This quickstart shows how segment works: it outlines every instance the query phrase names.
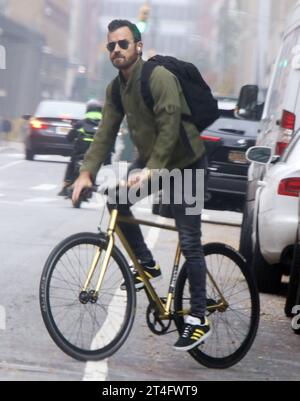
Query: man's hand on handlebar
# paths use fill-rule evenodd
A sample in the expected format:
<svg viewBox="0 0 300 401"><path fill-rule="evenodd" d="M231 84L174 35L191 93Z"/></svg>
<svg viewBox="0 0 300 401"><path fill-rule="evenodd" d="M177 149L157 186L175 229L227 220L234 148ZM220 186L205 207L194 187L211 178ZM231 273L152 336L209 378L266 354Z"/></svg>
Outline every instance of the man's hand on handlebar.
<svg viewBox="0 0 300 401"><path fill-rule="evenodd" d="M93 183L89 172L85 171L82 171L79 176L75 182L72 196L72 200L73 204L76 204L78 202L80 195L85 188L91 188L93 187Z"/></svg>
<svg viewBox="0 0 300 401"><path fill-rule="evenodd" d="M151 170L147 169L149 168L144 168L143 170L137 173L130 174L128 179L127 186L130 188L134 188L136 189L142 186L144 182L146 182L151 176Z"/></svg>
<svg viewBox="0 0 300 401"><path fill-rule="evenodd" d="M73 186L72 201L74 206L79 200L80 196L85 189L91 189L95 188L90 173L87 171L82 171L76 181L74 182ZM142 186L144 182L151 177L151 171L146 168L141 171L142 172L131 174L127 181L122 181L118 184L122 186L126 185L130 188L138 188Z"/></svg>

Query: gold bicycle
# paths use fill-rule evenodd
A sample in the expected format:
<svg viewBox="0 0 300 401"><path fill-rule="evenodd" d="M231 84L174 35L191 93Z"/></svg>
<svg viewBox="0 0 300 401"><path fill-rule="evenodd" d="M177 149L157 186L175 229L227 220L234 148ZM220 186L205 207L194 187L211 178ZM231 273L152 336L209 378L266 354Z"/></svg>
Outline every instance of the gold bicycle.
<svg viewBox="0 0 300 401"><path fill-rule="evenodd" d="M172 231L176 231L176 227L121 216L116 208L111 213L107 231L96 233L79 233L66 239L56 246L48 258L42 274L40 286L40 302L43 319L50 336L63 351L75 359L83 361L95 361L110 357L122 346L131 331L136 311L136 294L132 275L127 261L115 243L117 235L133 263L135 268L144 281L144 289L149 300L146 316L148 327L154 334L163 335L170 333L172 321L180 333L184 323L184 316L189 313L190 295L186 268L180 268L181 250L177 245L168 293L164 298L160 297L149 281L130 246L118 226L118 222L144 225ZM217 243L204 244L204 250L207 266L207 314L212 325L212 334L207 342L189 352L193 358L206 367L224 369L238 363L248 352L255 338L258 327L260 310L259 297L253 277L241 255L229 246Z"/></svg>

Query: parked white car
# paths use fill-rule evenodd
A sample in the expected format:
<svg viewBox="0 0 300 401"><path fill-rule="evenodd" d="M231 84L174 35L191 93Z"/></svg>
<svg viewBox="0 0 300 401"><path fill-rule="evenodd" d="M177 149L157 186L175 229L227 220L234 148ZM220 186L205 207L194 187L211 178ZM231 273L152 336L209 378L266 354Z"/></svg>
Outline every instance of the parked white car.
<svg viewBox="0 0 300 401"><path fill-rule="evenodd" d="M290 144L281 158L274 165L274 150L270 147L263 147L257 146L250 149L247 154L248 160L257 164L265 165L266 171L263 181L259 182L259 187L256 193L252 233L253 255L252 263L260 291L275 293L279 291L282 274L287 273L290 265L293 248L296 240L298 227L298 214L300 187L300 131L294 137Z"/></svg>
<svg viewBox="0 0 300 401"><path fill-rule="evenodd" d="M291 15L288 19L285 31L282 37L282 41L269 86L263 111L260 129L256 142L256 146L266 146L271 148L275 156L282 157L291 140L295 134L300 128L300 57L300 1L298 1ZM257 203L257 191L261 190L260 185L260 181L267 181L266 172L271 173L268 168L257 163L252 163L249 167L243 218L241 230L239 249L250 265L253 258L253 246L252 241L253 223L255 226L257 212L255 206ZM244 97L239 102L243 104L246 108L256 101L254 89L249 86L249 91L244 91ZM278 277L281 269L287 270L288 262L293 253L291 248L287 248L281 256L281 268L278 267ZM279 258L274 248L274 252L266 252L266 259L270 264ZM274 232L270 238L270 243L273 239L276 244L279 240ZM284 223L280 231L288 231ZM274 285L271 282L269 288L276 287L277 279ZM264 241L262 247L266 247ZM267 208L264 213L267 214ZM278 242L278 247L281 248Z"/></svg>

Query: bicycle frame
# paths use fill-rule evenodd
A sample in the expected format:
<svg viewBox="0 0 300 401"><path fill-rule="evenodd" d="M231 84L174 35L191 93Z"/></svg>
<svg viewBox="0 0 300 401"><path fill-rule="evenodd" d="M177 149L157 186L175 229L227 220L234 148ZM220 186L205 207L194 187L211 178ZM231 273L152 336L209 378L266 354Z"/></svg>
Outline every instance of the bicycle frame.
<svg viewBox="0 0 300 401"><path fill-rule="evenodd" d="M131 259L136 270L144 282L146 293L150 301L154 303L162 320L170 320L172 317L171 309L182 252L178 241L173 268L168 293L165 302L160 298L150 282L131 247L119 227L118 222L136 225L142 225L170 231L177 232L176 227L133 218L130 218L120 215L118 209L112 209L107 232L107 247L104 259L101 265L99 277L95 290L95 298L97 298L107 269L113 248L115 244L115 234L118 236L127 253ZM212 312L216 310L223 311L227 309L228 305L221 291L209 271L207 271L208 276L220 297L220 302L215 305L207 307L208 311ZM102 249L99 249L94 258L82 291L86 292L93 276L94 275L102 253ZM181 311L182 316L187 314L190 312L188 311Z"/></svg>

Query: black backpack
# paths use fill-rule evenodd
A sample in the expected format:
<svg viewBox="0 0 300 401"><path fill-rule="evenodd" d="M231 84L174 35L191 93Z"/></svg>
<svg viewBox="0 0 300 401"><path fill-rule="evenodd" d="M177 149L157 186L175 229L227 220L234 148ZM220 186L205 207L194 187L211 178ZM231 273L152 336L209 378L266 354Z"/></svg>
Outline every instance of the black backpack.
<svg viewBox="0 0 300 401"><path fill-rule="evenodd" d="M150 110L153 110L154 102L151 92L149 82L150 77L154 69L158 66L163 66L177 77L180 83L186 100L193 116L183 115L181 119L191 121L198 129L201 132L219 118L220 115L217 102L212 95L211 90L202 77L198 69L191 63L179 60L173 57L156 55L148 60L144 65L141 76L141 92L145 103ZM115 79L112 88L112 98L116 108L124 114L120 93L119 79Z"/></svg>

